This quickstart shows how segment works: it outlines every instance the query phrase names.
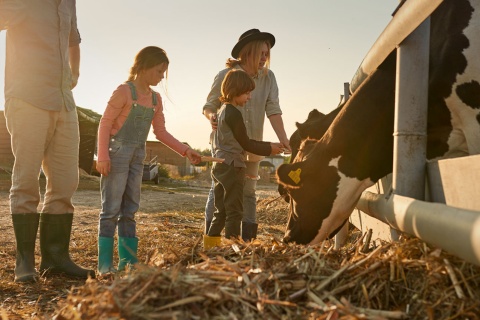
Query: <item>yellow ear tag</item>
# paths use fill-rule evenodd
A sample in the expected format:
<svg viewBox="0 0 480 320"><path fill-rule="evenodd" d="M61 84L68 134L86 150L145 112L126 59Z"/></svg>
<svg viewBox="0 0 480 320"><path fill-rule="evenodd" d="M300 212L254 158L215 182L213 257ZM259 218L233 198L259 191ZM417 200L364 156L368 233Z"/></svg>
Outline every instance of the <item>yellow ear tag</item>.
<svg viewBox="0 0 480 320"><path fill-rule="evenodd" d="M298 168L298 169L294 171L290 171L288 175L288 177L290 177L295 184L297 184L299 183L301 179L300 176L301 172L301 168Z"/></svg>

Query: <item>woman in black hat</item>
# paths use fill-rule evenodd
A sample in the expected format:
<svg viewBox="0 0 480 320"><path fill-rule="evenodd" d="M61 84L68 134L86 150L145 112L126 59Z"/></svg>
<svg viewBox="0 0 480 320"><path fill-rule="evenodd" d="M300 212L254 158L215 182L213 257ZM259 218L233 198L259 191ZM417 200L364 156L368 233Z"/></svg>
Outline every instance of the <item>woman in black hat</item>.
<svg viewBox="0 0 480 320"><path fill-rule="evenodd" d="M278 88L274 73L269 69L270 59L270 49L275 45L275 38L271 33L261 32L257 29L251 29L242 34L231 52L233 59L229 58L226 63L226 69L220 71L215 78L206 103L203 107L203 113L210 122L214 131L217 125L216 114L221 105L219 98L221 94L221 84L227 72L233 69L241 69L247 72L255 81L255 88L252 92L250 101L241 110L248 135L251 139L262 141L265 116L268 118L276 134L286 151L290 151L289 141L284 128L279 101ZM259 164L263 157L248 153L246 153L246 178L244 190L244 212L241 231L242 237L246 242L256 237L258 224L256 222L256 186ZM213 192L211 188L205 211L205 233L207 233L213 216Z"/></svg>

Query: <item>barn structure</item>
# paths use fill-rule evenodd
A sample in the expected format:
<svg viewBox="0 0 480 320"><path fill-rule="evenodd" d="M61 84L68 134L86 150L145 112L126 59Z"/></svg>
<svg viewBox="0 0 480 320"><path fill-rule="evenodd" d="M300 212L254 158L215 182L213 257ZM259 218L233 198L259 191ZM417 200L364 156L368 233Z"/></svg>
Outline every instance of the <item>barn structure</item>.
<svg viewBox="0 0 480 320"><path fill-rule="evenodd" d="M96 152L96 143L97 133L101 115L91 110L77 106L77 112L79 124L80 139L79 150L79 167L89 174L91 174L93 169L94 161L94 155Z"/></svg>
<svg viewBox="0 0 480 320"><path fill-rule="evenodd" d="M157 156L157 162L163 165L168 168L169 172L174 176L182 176L193 175L194 171L194 166L192 165L187 157L183 157L181 156L161 142L157 141L147 141L146 146L146 157L145 161L149 161ZM184 142L184 144L189 144Z"/></svg>
<svg viewBox="0 0 480 320"><path fill-rule="evenodd" d="M89 174L91 173L96 145L96 139L99 121L102 116L97 113L88 109L77 107L77 112L79 123L80 140L79 153L79 167ZM14 158L11 147L10 135L6 126L6 121L3 110L0 110L0 166L7 168L13 168Z"/></svg>

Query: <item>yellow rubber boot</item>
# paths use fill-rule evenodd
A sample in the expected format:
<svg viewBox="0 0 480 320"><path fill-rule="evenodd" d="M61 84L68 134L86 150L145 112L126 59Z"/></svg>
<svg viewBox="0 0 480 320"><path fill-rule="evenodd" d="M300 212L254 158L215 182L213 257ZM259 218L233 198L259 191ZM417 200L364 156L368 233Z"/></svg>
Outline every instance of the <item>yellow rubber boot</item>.
<svg viewBox="0 0 480 320"><path fill-rule="evenodd" d="M212 236L204 235L203 237L204 249L207 250L212 248L216 246L220 246L222 242L221 240L221 236Z"/></svg>

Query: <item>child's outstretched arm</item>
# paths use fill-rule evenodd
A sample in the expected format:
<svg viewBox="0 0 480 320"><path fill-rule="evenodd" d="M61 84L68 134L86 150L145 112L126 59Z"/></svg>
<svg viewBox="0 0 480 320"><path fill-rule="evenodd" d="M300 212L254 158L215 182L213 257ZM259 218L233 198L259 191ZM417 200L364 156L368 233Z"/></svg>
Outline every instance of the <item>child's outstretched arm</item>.
<svg viewBox="0 0 480 320"><path fill-rule="evenodd" d="M284 150L284 145L281 143L275 143L271 142L270 144L272 151L271 150L271 155L277 155L283 152Z"/></svg>
<svg viewBox="0 0 480 320"><path fill-rule="evenodd" d="M225 122L231 129L234 137L244 150L258 155L267 156L272 154L271 142L257 141L249 138L241 113L236 108L231 105L227 105L225 112Z"/></svg>

